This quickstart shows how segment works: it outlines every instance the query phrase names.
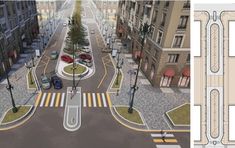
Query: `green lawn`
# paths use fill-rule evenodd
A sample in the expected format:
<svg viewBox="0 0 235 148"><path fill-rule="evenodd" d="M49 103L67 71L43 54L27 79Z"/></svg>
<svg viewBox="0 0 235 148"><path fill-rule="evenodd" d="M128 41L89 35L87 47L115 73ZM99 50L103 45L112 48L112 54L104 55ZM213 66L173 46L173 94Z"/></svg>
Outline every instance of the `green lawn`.
<svg viewBox="0 0 235 148"><path fill-rule="evenodd" d="M4 117L2 121L2 123L5 123L13 121L17 119L18 119L24 115L29 111L30 107L31 106L21 106L16 108L18 108L18 111L15 113L13 113L12 109L9 110Z"/></svg>
<svg viewBox="0 0 235 148"><path fill-rule="evenodd" d="M121 116L130 121L135 123L142 124L143 124L143 122L138 112L133 108L133 112L132 114L128 113L128 107L115 107L117 111Z"/></svg>
<svg viewBox="0 0 235 148"><path fill-rule="evenodd" d="M80 74L84 73L87 69L87 68L81 65L77 64L76 65L75 74ZM73 70L72 67L73 69L73 64L72 64L70 65L69 65L65 67L64 66L64 70L66 73L73 74Z"/></svg>
<svg viewBox="0 0 235 148"><path fill-rule="evenodd" d="M188 125L190 124L190 104L186 104L182 106L171 111L167 113L169 117L172 121L173 123L177 125L177 124Z"/></svg>
<svg viewBox="0 0 235 148"><path fill-rule="evenodd" d="M118 77L117 76L116 74L115 80L112 86L112 88L120 88L120 86L122 78L122 74L121 71ZM117 78L118 80L118 84L115 82L117 82Z"/></svg>
<svg viewBox="0 0 235 148"><path fill-rule="evenodd" d="M28 80L28 84L29 88L36 88L36 85L34 79L32 75L32 72L29 72L27 76ZM30 76L31 74L32 78L32 82L34 83L31 83Z"/></svg>

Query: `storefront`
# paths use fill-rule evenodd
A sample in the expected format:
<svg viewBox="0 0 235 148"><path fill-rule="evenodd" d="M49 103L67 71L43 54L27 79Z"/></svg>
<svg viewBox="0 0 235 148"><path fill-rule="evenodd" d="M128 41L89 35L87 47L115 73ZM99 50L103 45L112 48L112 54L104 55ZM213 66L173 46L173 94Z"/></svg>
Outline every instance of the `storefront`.
<svg viewBox="0 0 235 148"><path fill-rule="evenodd" d="M178 85L178 87L188 87L190 82L190 68L188 67L184 68L182 71L182 75L179 80Z"/></svg>
<svg viewBox="0 0 235 148"><path fill-rule="evenodd" d="M170 87L172 81L175 74L175 71L171 68L169 68L165 70L165 73L164 71L162 78L161 76L160 87Z"/></svg>

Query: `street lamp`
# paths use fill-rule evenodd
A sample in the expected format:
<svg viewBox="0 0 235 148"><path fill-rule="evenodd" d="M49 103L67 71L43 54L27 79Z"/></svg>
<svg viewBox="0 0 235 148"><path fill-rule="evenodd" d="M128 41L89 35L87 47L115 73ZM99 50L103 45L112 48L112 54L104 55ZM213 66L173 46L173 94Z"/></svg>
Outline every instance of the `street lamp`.
<svg viewBox="0 0 235 148"><path fill-rule="evenodd" d="M5 71L4 69L7 81L7 85L6 87L10 94L11 98L11 102L13 107L12 109L13 113L16 113L18 110L18 108L16 107L12 92L13 87L10 82L7 70L5 69ZM3 46L0 42L0 50L2 57L2 61L4 65L4 68L5 66L5 64L4 64L5 60L4 55L5 55L3 50ZM2 28L0 28L0 38L3 38L4 34L2 31ZM4 43L4 38L3 41Z"/></svg>
<svg viewBox="0 0 235 148"><path fill-rule="evenodd" d="M142 60L142 56L141 58L143 52L145 37L146 39L146 35L152 31L151 28L152 30L152 25L148 25L147 23L147 22L143 24L145 25L141 25L140 30L140 35L142 40L141 41L141 46L140 57L136 60L138 60L138 66L136 75L134 85L130 88L133 90L132 94L131 99L128 110L128 113L132 113L133 111L133 106L135 93L138 88L137 85L138 75L139 73Z"/></svg>
<svg viewBox="0 0 235 148"><path fill-rule="evenodd" d="M76 68L75 65L75 51L73 39L71 39L72 41L73 46L72 44L73 48L73 65L72 69L73 73L73 85L72 90L76 90L75 77L75 72ZM68 23L68 25L73 26L71 25L75 25L75 21L73 16L71 20L71 18L69 18Z"/></svg>

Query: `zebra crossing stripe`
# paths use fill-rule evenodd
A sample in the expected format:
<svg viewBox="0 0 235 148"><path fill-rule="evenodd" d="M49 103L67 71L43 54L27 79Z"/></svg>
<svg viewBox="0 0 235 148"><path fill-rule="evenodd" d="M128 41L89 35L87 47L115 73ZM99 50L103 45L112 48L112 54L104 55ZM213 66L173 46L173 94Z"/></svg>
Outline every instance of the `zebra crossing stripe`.
<svg viewBox="0 0 235 148"><path fill-rule="evenodd" d="M91 104L91 95L92 94L88 93L88 107L89 107L93 106Z"/></svg>
<svg viewBox="0 0 235 148"><path fill-rule="evenodd" d="M40 107L42 107L44 103L47 93L44 93L40 104Z"/></svg>
<svg viewBox="0 0 235 148"><path fill-rule="evenodd" d="M45 107L48 107L51 97L51 93L48 93L45 105Z"/></svg>
<svg viewBox="0 0 235 148"><path fill-rule="evenodd" d="M35 104L35 106L38 106L39 103L42 95L41 91L37 97Z"/></svg>
<svg viewBox="0 0 235 148"><path fill-rule="evenodd" d="M53 107L56 94L57 93L53 93L52 98L50 105L50 107Z"/></svg>
<svg viewBox="0 0 235 148"><path fill-rule="evenodd" d="M96 97L95 93L92 93L93 102L93 106L96 107Z"/></svg>
<svg viewBox="0 0 235 148"><path fill-rule="evenodd" d="M102 99L104 107L107 107L107 104L105 99L105 95L106 94L102 93Z"/></svg>
<svg viewBox="0 0 235 148"><path fill-rule="evenodd" d="M151 137L155 137L154 138L158 137L162 137L162 134L151 134ZM166 137L174 137L174 135L172 134L166 134L165 138Z"/></svg>
<svg viewBox="0 0 235 148"><path fill-rule="evenodd" d="M101 107L102 107L100 95L98 92L97 94L98 106Z"/></svg>
<svg viewBox="0 0 235 148"><path fill-rule="evenodd" d="M165 140L161 139L153 139L153 142L156 143L177 143L177 140L175 139L163 139Z"/></svg>
<svg viewBox="0 0 235 148"><path fill-rule="evenodd" d="M179 145L156 145L156 148L181 148L181 146Z"/></svg>
<svg viewBox="0 0 235 148"><path fill-rule="evenodd" d="M61 104L60 102L60 107L63 107L65 98L65 93L62 93Z"/></svg>
<svg viewBox="0 0 235 148"><path fill-rule="evenodd" d="M56 102L55 107L58 107L59 106L60 96L62 94L58 93L56 98Z"/></svg>
<svg viewBox="0 0 235 148"><path fill-rule="evenodd" d="M86 107L87 106L86 103L86 95L87 94L83 93L83 106Z"/></svg>
<svg viewBox="0 0 235 148"><path fill-rule="evenodd" d="M112 107L111 99L110 98L109 93L106 93L108 103L109 107Z"/></svg>

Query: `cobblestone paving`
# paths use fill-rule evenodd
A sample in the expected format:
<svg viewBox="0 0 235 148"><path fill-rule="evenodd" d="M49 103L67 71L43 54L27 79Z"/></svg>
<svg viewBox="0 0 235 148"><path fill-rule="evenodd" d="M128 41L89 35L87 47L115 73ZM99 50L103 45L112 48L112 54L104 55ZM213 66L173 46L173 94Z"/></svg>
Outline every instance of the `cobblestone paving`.
<svg viewBox="0 0 235 148"><path fill-rule="evenodd" d="M139 89L137 91L135 95L134 106L136 108L141 112L147 124L150 129L170 129L166 121L163 117L166 111L167 111L180 105L190 101L190 94L188 93L182 93L176 88L171 88L173 89L175 93L164 93L158 88L154 88L150 85L141 85L140 81L138 81L138 85ZM128 62L127 58L124 58L124 64L122 68L122 69L124 76L122 87L118 97L115 93L111 95L113 105L129 105L130 95L130 82L131 80L133 85L135 76L133 74L132 76L132 81L130 76L131 75L127 73L129 70L134 68ZM142 78L145 76L142 76L138 78ZM121 56L124 57L124 55Z"/></svg>
<svg viewBox="0 0 235 148"><path fill-rule="evenodd" d="M17 69L15 68L10 71L10 75L9 79L11 84L14 88L12 91L13 93L13 97L15 101L15 104L18 105L33 104L34 102L35 91L28 91L27 88L27 82L26 78L27 70L24 65L25 61L26 61L30 60L26 57L21 57L19 61L16 63L18 68ZM0 118L2 117L3 113L7 110L12 107L10 95L9 91L6 89L7 83L6 79L0 82ZM35 65L37 61L35 59Z"/></svg>

